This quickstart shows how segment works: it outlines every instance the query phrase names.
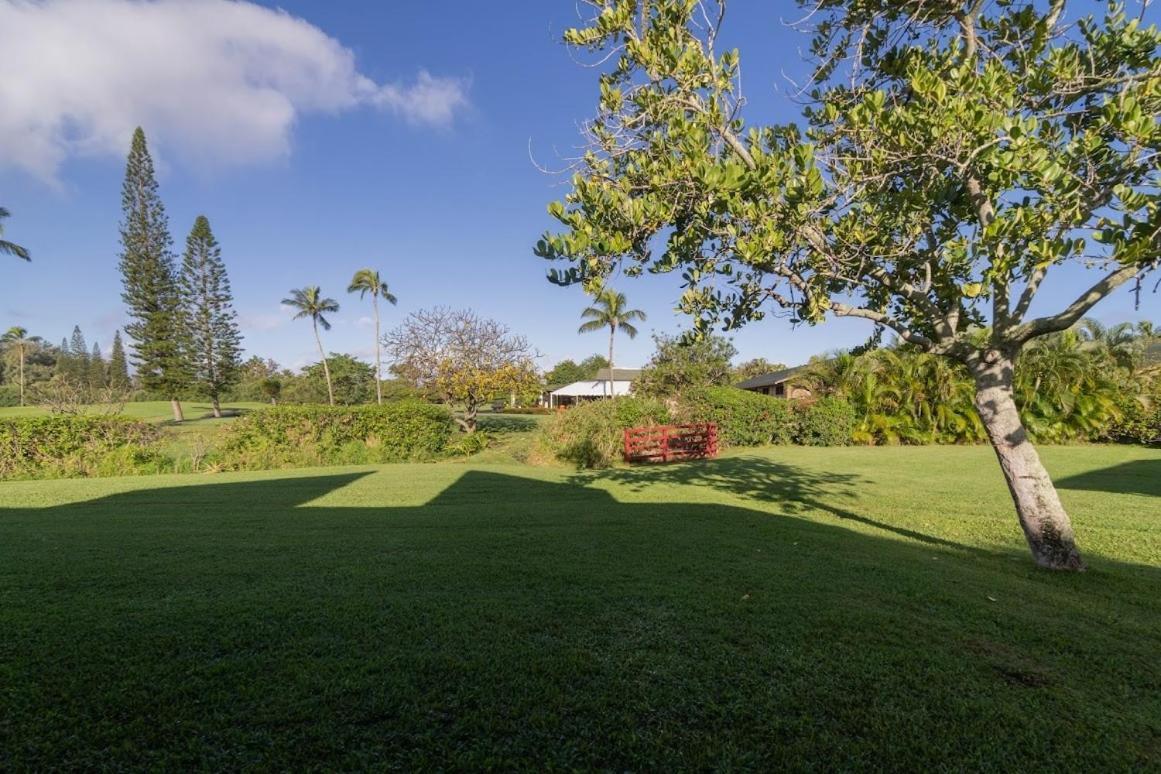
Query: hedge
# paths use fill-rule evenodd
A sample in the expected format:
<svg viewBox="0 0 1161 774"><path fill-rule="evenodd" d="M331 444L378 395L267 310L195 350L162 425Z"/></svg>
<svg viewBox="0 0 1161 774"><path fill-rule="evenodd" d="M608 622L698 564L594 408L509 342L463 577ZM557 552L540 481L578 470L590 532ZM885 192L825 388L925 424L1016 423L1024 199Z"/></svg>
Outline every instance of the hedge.
<svg viewBox="0 0 1161 774"><path fill-rule="evenodd" d="M292 405L272 407L249 413L234 423L222 447L221 463L225 467L237 469L260 469L307 465L374 463L429 460L444 455L455 432L455 425L449 409L417 400L405 400L382 405L341 407Z"/></svg>
<svg viewBox="0 0 1161 774"><path fill-rule="evenodd" d="M837 398L822 398L812 403L796 405L794 410L796 415L794 442L802 445L813 446L841 446L851 444L854 431L858 422L855 407L845 400Z"/></svg>
<svg viewBox="0 0 1161 774"><path fill-rule="evenodd" d="M156 426L137 420L116 416L72 415L52 415L0 419L0 479L132 474L147 472L161 472L167 461L157 448L160 433Z"/></svg>
<svg viewBox="0 0 1161 774"><path fill-rule="evenodd" d="M714 422L718 425L719 442L725 446L756 446L791 443L795 435L795 416L786 400L732 387L710 387L699 390L687 392L675 413L679 422Z"/></svg>
<svg viewBox="0 0 1161 774"><path fill-rule="evenodd" d="M590 401L558 413L548 423L542 435L543 445L558 459L585 468L607 467L620 459L623 449L623 430L630 427L669 423L672 419L665 404L656 400L628 396L610 400Z"/></svg>

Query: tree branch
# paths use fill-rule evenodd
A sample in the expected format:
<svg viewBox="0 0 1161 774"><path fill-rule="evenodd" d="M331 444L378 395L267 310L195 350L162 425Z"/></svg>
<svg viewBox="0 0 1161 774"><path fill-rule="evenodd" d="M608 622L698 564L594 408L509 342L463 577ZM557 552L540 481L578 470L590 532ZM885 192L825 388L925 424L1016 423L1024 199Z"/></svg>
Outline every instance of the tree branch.
<svg viewBox="0 0 1161 774"><path fill-rule="evenodd" d="M1116 289L1136 276L1141 269L1138 265L1121 266L1107 275L1082 294L1062 312L1056 315L1036 319L1013 328L1010 335L1012 341L1021 344L1033 338L1055 332L1063 331L1075 324L1097 303Z"/></svg>
<svg viewBox="0 0 1161 774"><path fill-rule="evenodd" d="M927 337L910 329L902 323L886 314L870 309L859 307L854 307L844 304L832 304L831 309L836 316L845 317L855 317L870 320L876 323L890 328L897 332L903 340L929 350L934 347L934 343Z"/></svg>

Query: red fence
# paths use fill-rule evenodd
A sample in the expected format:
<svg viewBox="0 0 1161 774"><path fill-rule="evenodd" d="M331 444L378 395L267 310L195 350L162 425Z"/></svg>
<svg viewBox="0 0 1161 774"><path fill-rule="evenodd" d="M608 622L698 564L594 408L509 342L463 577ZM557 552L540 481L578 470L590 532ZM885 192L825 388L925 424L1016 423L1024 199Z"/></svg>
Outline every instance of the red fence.
<svg viewBox="0 0 1161 774"><path fill-rule="evenodd" d="M625 429L624 434L624 455L626 462L663 462L714 457L718 454L718 438L716 423L648 426Z"/></svg>

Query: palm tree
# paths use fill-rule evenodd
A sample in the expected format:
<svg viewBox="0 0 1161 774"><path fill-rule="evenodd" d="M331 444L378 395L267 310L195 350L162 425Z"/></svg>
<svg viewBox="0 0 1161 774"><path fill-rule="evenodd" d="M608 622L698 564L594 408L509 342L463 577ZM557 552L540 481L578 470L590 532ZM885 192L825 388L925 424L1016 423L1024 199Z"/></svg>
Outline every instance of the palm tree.
<svg viewBox="0 0 1161 774"><path fill-rule="evenodd" d="M1146 343L1139 330L1130 323L1124 322L1111 326L1106 326L1091 318L1085 318L1080 321L1079 332L1081 340L1088 348L1104 354L1120 367L1130 371L1134 370Z"/></svg>
<svg viewBox="0 0 1161 774"><path fill-rule="evenodd" d="M19 371L20 405L25 406L25 365L28 346L33 345L39 341L39 337L28 338L28 333L26 329L15 325L7 331L0 339L3 343L17 347L19 360Z"/></svg>
<svg viewBox="0 0 1161 774"><path fill-rule="evenodd" d="M339 312L339 305L334 299L321 297L321 292L319 286L308 286L302 289L292 289L290 298L283 299L282 304L295 309L294 320L306 317L311 318L317 345L322 361L330 405L335 405L333 388L328 363L319 332L320 325L326 330L330 330L331 325L323 314Z"/></svg>
<svg viewBox="0 0 1161 774"><path fill-rule="evenodd" d="M613 396L613 384L615 380L614 361L614 340L618 329L623 330L631 339L636 337L638 330L630 321L637 320L644 321L647 315L640 309L628 309L626 296L610 288L602 288L595 293L593 304L582 311L581 316L589 319L578 328L579 333L593 332L609 328L609 375L607 392L609 396Z"/></svg>
<svg viewBox="0 0 1161 774"><path fill-rule="evenodd" d="M382 405L382 377L380 331L380 315L378 302L380 297L394 306L398 300L390 291L387 283L381 280L379 272L365 267L355 273L348 288L349 293L359 292L361 299L369 292L371 293L374 312L375 328L376 389L377 403Z"/></svg>
<svg viewBox="0 0 1161 774"><path fill-rule="evenodd" d="M3 220L11 216L7 209L0 207L0 254L6 254L13 255L26 261L30 260L30 255L26 248L3 239Z"/></svg>

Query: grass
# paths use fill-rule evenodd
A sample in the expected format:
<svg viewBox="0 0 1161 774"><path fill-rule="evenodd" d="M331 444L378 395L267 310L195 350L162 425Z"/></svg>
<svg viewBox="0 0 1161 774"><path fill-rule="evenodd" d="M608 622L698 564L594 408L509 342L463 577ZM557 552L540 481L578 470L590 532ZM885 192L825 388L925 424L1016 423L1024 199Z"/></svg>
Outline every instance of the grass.
<svg viewBox="0 0 1161 774"><path fill-rule="evenodd" d="M124 416L152 422L172 423L172 408L168 401L126 402L119 413ZM212 419L212 407L206 401L182 401L186 421L183 426L188 427L204 421L221 421ZM27 406L23 407L0 407L0 419L19 416L37 416L49 414L48 410L40 406ZM223 411L239 412L264 407L269 404L253 402L234 402L222 404ZM95 411L100 407L92 407Z"/></svg>
<svg viewBox="0 0 1161 774"><path fill-rule="evenodd" d="M701 463L580 475L562 469L453 463L239 474L10 483L0 486L0 769L101 768L903 769L1156 769L1161 755L1161 453L1135 448L1045 448L1092 569L1083 575L1057 575L1035 570L1025 552L996 463L986 448L776 449Z"/></svg>

